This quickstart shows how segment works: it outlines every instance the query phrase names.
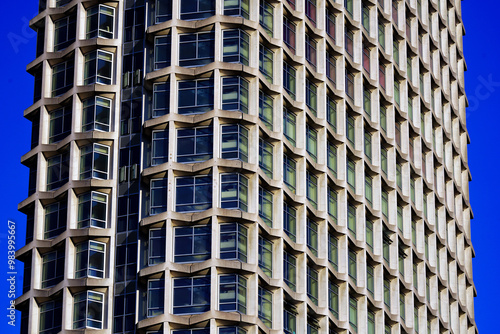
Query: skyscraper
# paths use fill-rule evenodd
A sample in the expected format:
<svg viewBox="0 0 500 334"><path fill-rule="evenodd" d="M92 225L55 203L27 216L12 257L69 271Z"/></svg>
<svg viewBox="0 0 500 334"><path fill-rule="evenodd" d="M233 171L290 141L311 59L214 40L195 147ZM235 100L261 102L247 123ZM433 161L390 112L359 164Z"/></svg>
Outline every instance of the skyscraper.
<svg viewBox="0 0 500 334"><path fill-rule="evenodd" d="M471 222L468 188L466 100L464 88L463 27L459 0L178 0L94 1L40 0L40 13L29 23L38 35L36 59L27 66L35 79L34 102L24 113L33 124L31 149L21 160L30 170L29 193L18 208L27 215L26 245L16 255L25 264L23 294L15 303L22 314L22 333L54 334L63 331L93 329L106 333L180 334L369 333L476 333L473 300Z"/></svg>

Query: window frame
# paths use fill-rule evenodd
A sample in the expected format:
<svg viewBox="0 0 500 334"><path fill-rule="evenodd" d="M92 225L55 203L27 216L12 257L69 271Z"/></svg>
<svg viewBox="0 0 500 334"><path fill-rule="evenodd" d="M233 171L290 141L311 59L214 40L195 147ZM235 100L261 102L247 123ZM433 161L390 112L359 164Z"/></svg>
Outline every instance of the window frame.
<svg viewBox="0 0 500 334"><path fill-rule="evenodd" d="M88 240L75 245L75 278L92 278L101 279L105 278L106 258L106 243L100 242L93 240ZM97 257L96 258L96 253L103 263L99 266L93 265L91 262L95 261ZM79 255L83 257L80 261L80 263L84 266L79 268L79 261L78 262ZM85 259L86 256L86 263L82 263L81 261ZM86 246L86 249L82 249L81 246ZM83 275L78 273L84 271ZM91 248L93 244L94 248Z"/></svg>
<svg viewBox="0 0 500 334"><path fill-rule="evenodd" d="M73 295L73 320L72 318L73 329L103 329L104 319L104 303L105 297L104 293L99 292L91 290L87 290ZM100 318L94 319L89 319L89 314L90 303L100 304ZM84 303L86 311L82 312L77 311L77 304ZM85 294L85 298L81 300L77 300L77 296L78 297ZM94 297L94 301L89 301L91 294L95 295ZM100 301L96 300L97 296L100 296ZM79 315L79 318L75 319L74 315ZM85 323L81 325L77 324L82 321ZM94 324L98 325L100 322L100 326L94 326Z"/></svg>

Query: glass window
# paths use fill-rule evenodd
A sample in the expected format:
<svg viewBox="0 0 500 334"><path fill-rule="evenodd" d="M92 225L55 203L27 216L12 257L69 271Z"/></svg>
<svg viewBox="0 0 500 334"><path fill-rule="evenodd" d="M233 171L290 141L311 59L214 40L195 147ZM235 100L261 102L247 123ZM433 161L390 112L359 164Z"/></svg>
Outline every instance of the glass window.
<svg viewBox="0 0 500 334"><path fill-rule="evenodd" d="M348 228L355 236L356 234L356 207L348 203Z"/></svg>
<svg viewBox="0 0 500 334"><path fill-rule="evenodd" d="M326 75L328 79L332 82L334 87L336 87L336 63L337 59L332 55L328 52L326 54L326 62L327 60L326 69Z"/></svg>
<svg viewBox="0 0 500 334"><path fill-rule="evenodd" d="M373 196L372 177L368 175L366 175L365 178L365 197L371 206L373 201Z"/></svg>
<svg viewBox="0 0 500 334"><path fill-rule="evenodd" d="M273 110L273 106L274 102L272 97L269 95L260 90L259 93L259 117L260 119L269 130L273 131L273 116L274 118Z"/></svg>
<svg viewBox="0 0 500 334"><path fill-rule="evenodd" d="M235 274L230 275L219 275L219 311L235 312L239 312L246 315L246 299L247 281L245 277Z"/></svg>
<svg viewBox="0 0 500 334"><path fill-rule="evenodd" d="M93 144L87 145L80 148L80 180L90 179L91 178L108 180L109 158L109 153L110 147L105 145L95 143Z"/></svg>
<svg viewBox="0 0 500 334"><path fill-rule="evenodd" d="M261 138L259 140L259 166L268 177L272 179L273 177L273 156L274 146L268 142Z"/></svg>
<svg viewBox="0 0 500 334"><path fill-rule="evenodd" d="M388 194L386 190L384 189L382 189L381 203L382 211L383 215L387 218L388 218L389 205L388 200Z"/></svg>
<svg viewBox="0 0 500 334"><path fill-rule="evenodd" d="M394 99L397 105L399 106L400 104L400 84L399 82L395 80L394 83Z"/></svg>
<svg viewBox="0 0 500 334"><path fill-rule="evenodd" d="M96 278L104 278L105 262L106 247L105 243L89 240L84 242L77 245L76 248L75 274L75 278L89 277Z"/></svg>
<svg viewBox="0 0 500 334"><path fill-rule="evenodd" d="M318 256L318 224L312 220L308 218L307 221L307 245L311 251L315 256Z"/></svg>
<svg viewBox="0 0 500 334"><path fill-rule="evenodd" d="M307 34L305 36L305 46L306 46L305 50L306 60L311 64L314 69L316 69L317 63L317 42ZM312 0L307 0L308 3ZM307 7L307 2L306 5Z"/></svg>
<svg viewBox="0 0 500 334"><path fill-rule="evenodd" d="M335 44L336 36L336 19L335 15L331 9L327 7L326 12L326 32L333 40Z"/></svg>
<svg viewBox="0 0 500 334"><path fill-rule="evenodd" d="M171 34L166 34L168 35L156 36L154 42L154 69L156 70L160 69L165 68L171 65Z"/></svg>
<svg viewBox="0 0 500 334"><path fill-rule="evenodd" d="M213 80L209 79L199 79L201 80L180 81L178 84L178 114L190 114L203 113L213 109L214 97L214 91Z"/></svg>
<svg viewBox="0 0 500 334"><path fill-rule="evenodd" d="M370 8L364 3L363 2L362 11L362 24L365 30L369 33L370 31Z"/></svg>
<svg viewBox="0 0 500 334"><path fill-rule="evenodd" d="M167 210L167 201L168 185L168 181L165 177L160 179L151 179L150 200L150 214L153 215L158 214Z"/></svg>
<svg viewBox="0 0 500 334"><path fill-rule="evenodd" d="M165 296L164 289L165 284L164 279L148 279L147 294L147 317L151 317L163 314L164 312L164 300Z"/></svg>
<svg viewBox="0 0 500 334"><path fill-rule="evenodd" d="M393 58L396 64L399 66L399 57L400 59L399 50L399 43L401 43L397 40L394 40L393 43ZM411 82L411 77L410 80Z"/></svg>
<svg viewBox="0 0 500 334"><path fill-rule="evenodd" d="M218 333L221 334L246 334L247 332L244 328L240 327L219 327L218 329ZM205 334L209 334L210 333L209 331Z"/></svg>
<svg viewBox="0 0 500 334"><path fill-rule="evenodd" d="M263 271L264 273L270 277L272 277L272 267L273 250L273 246L272 242L266 239L261 236L259 236L259 256L258 260L259 266Z"/></svg>
<svg viewBox="0 0 500 334"><path fill-rule="evenodd" d="M223 61L226 62L240 63L247 66L249 65L249 35L242 30L236 29L234 30L223 30ZM248 0L225 0L225 5L230 2L236 4L239 2L246 2L248 7Z"/></svg>
<svg viewBox="0 0 500 334"><path fill-rule="evenodd" d="M210 63L214 61L214 32L198 32L200 33L184 34L179 35L179 65L186 67L201 66Z"/></svg>
<svg viewBox="0 0 500 334"><path fill-rule="evenodd" d="M297 213L295 208L287 203L288 202L284 202L283 207L283 228L285 232L290 238L292 241L296 242L296 235L297 219L296 217Z"/></svg>
<svg viewBox="0 0 500 334"><path fill-rule="evenodd" d="M287 16L283 16L283 40L293 54L295 54L296 50L296 26L291 19L290 20Z"/></svg>
<svg viewBox="0 0 500 334"><path fill-rule="evenodd" d="M84 80L84 85L99 84L103 84L108 85L112 84L113 57L112 53L100 50L96 50L85 55Z"/></svg>
<svg viewBox="0 0 500 334"><path fill-rule="evenodd" d="M220 224L220 258L228 260L239 260L246 263L247 257L247 228L241 224L235 223L231 223L227 224Z"/></svg>
<svg viewBox="0 0 500 334"><path fill-rule="evenodd" d="M357 330L357 299L356 299L353 297L349 297L349 323L356 332Z"/></svg>
<svg viewBox="0 0 500 334"><path fill-rule="evenodd" d="M273 194L265 189L263 187L259 186L259 215L266 224L267 225L272 228L273 222Z"/></svg>
<svg viewBox="0 0 500 334"><path fill-rule="evenodd" d="M164 163L168 162L168 146L169 134L168 128L163 130L156 130L152 132L151 156L151 166L155 166Z"/></svg>
<svg viewBox="0 0 500 334"><path fill-rule="evenodd" d="M353 12L353 0L344 0L344 6L347 11L350 15L352 18Z"/></svg>
<svg viewBox="0 0 500 334"><path fill-rule="evenodd" d="M306 0L306 2L305 7L306 5L305 12L306 16L308 17L315 27L316 25L316 19L317 11L316 4L316 0Z"/></svg>
<svg viewBox="0 0 500 334"><path fill-rule="evenodd" d="M180 0L180 16L181 20L198 20L210 17L215 15L215 0Z"/></svg>
<svg viewBox="0 0 500 334"><path fill-rule="evenodd" d="M236 173L230 174L222 174L220 188L221 186L221 208L228 209L238 209L243 211L247 211L248 205L248 179L244 176L240 174Z"/></svg>
<svg viewBox="0 0 500 334"><path fill-rule="evenodd" d="M292 66L286 62L284 62L283 65L283 86L286 91L290 96L291 98L295 100L296 96L296 69Z"/></svg>
<svg viewBox="0 0 500 334"><path fill-rule="evenodd" d="M339 295L338 286L330 279L329 278L328 285L328 298L329 304L328 304L330 312L338 319L339 313Z"/></svg>
<svg viewBox="0 0 500 334"><path fill-rule="evenodd" d="M329 185L328 190L328 213L329 215L333 220L335 222L337 221L338 213L338 204L337 200L338 196L337 192L332 188Z"/></svg>
<svg viewBox="0 0 500 334"><path fill-rule="evenodd" d="M260 44L259 49L259 69L260 71L269 83L273 84L273 75L274 57L274 53L273 51L262 44Z"/></svg>
<svg viewBox="0 0 500 334"><path fill-rule="evenodd" d="M363 109L365 113L369 116L371 116L371 93L369 90L365 89L364 91L363 89Z"/></svg>
<svg viewBox="0 0 500 334"><path fill-rule="evenodd" d="M87 227L105 228L107 219L107 195L99 192L91 191L93 192L84 193L78 197L78 228L89 228Z"/></svg>
<svg viewBox="0 0 500 334"><path fill-rule="evenodd" d="M310 267L311 266L307 266L307 295L315 305L318 305L318 272Z"/></svg>
<svg viewBox="0 0 500 334"><path fill-rule="evenodd" d="M374 268L371 264L367 264L367 289L369 293L370 293L373 298L374 295Z"/></svg>
<svg viewBox="0 0 500 334"><path fill-rule="evenodd" d="M76 14L72 14L68 16L58 20L54 22L54 51L61 51L69 46L75 41L76 37Z"/></svg>
<svg viewBox="0 0 500 334"><path fill-rule="evenodd" d="M353 191L355 191L356 187L355 176L356 178L356 165L354 161L352 161L348 156L347 159L347 182Z"/></svg>
<svg viewBox="0 0 500 334"><path fill-rule="evenodd" d="M211 176L202 176L176 177L176 212L189 212L202 211L212 207L212 181Z"/></svg>
<svg viewBox="0 0 500 334"><path fill-rule="evenodd" d="M238 159L248 163L248 129L239 124L229 124L227 125L222 125L222 132L221 136L222 140L221 147L221 157L224 159Z"/></svg>
<svg viewBox="0 0 500 334"><path fill-rule="evenodd" d="M204 261L211 258L211 225L204 225L202 226L176 227L174 230L175 237L174 246L174 262L181 263Z"/></svg>
<svg viewBox="0 0 500 334"><path fill-rule="evenodd" d="M357 280L357 256L356 252L350 249L349 248L348 255L348 272L349 276L354 280L355 283Z"/></svg>
<svg viewBox="0 0 500 334"><path fill-rule="evenodd" d="M153 85L153 93L152 114L153 118L162 116L169 113L170 95L170 84L168 81L164 83L157 83Z"/></svg>
<svg viewBox="0 0 500 334"><path fill-rule="evenodd" d="M311 112L315 117L317 114L317 86L308 79L306 79L306 104Z"/></svg>
<svg viewBox="0 0 500 334"><path fill-rule="evenodd" d="M71 133L72 117L72 105L68 105L49 112L49 119L50 117L49 126L49 143L54 143L60 141L64 138Z"/></svg>
<svg viewBox="0 0 500 334"><path fill-rule="evenodd" d="M86 99L82 102L83 106L82 115L82 131L110 131L110 121L111 101L112 100L97 96L92 98Z"/></svg>
<svg viewBox="0 0 500 334"><path fill-rule="evenodd" d="M327 121L334 130L336 130L337 122L337 102L329 95L327 95Z"/></svg>
<svg viewBox="0 0 500 334"><path fill-rule="evenodd" d="M379 16L378 33L378 37L379 45L383 48L381 49L385 49L385 25L384 25Z"/></svg>
<svg viewBox="0 0 500 334"><path fill-rule="evenodd" d="M62 302L61 298L56 300L50 301L40 304L40 309L39 334L48 334L59 333L62 328L62 321L63 317L62 312Z"/></svg>
<svg viewBox="0 0 500 334"><path fill-rule="evenodd" d="M375 315L372 311L368 311L368 317L367 330L367 334L375 334Z"/></svg>
<svg viewBox="0 0 500 334"><path fill-rule="evenodd" d="M314 208L317 209L318 196L318 192L317 177L308 171L307 170L306 177L306 196L309 201Z"/></svg>
<svg viewBox="0 0 500 334"><path fill-rule="evenodd" d="M246 80L240 77L222 77L222 109L232 111L240 111L244 113L248 113L248 101L249 91L248 93L249 84Z"/></svg>
<svg viewBox="0 0 500 334"><path fill-rule="evenodd" d="M317 161L317 149L318 151L317 144L317 131L314 129L308 124L306 124L306 149L308 153L314 161Z"/></svg>
<svg viewBox="0 0 500 334"><path fill-rule="evenodd" d="M213 131L212 127L199 127L197 128L181 128L177 130L177 162L184 163L191 163L205 161L211 159L213 156Z"/></svg>
<svg viewBox="0 0 500 334"><path fill-rule="evenodd" d="M295 193L296 185L296 161L292 159L285 154L283 157L284 167L284 182L288 187L291 191Z"/></svg>
<svg viewBox="0 0 500 334"><path fill-rule="evenodd" d="M345 91L348 97L352 99L354 98L354 75L347 70L346 69L345 76Z"/></svg>
<svg viewBox="0 0 500 334"><path fill-rule="evenodd" d="M369 161L371 162L372 156L372 136L370 132L365 131L364 140L364 152Z"/></svg>
<svg viewBox="0 0 500 334"><path fill-rule="evenodd" d="M108 6L102 5L92 7L87 10L87 23L86 38L89 39L98 37L111 39L113 38L114 24L114 16L115 12L114 8Z"/></svg>
<svg viewBox="0 0 500 334"><path fill-rule="evenodd" d="M155 265L159 263L165 262L165 228L153 228L149 230L148 258L148 263L150 266Z"/></svg>
<svg viewBox="0 0 500 334"><path fill-rule="evenodd" d="M267 327L272 328L272 316L273 300L273 296L272 292L266 289L259 286L258 291L258 316L263 322Z"/></svg>
<svg viewBox="0 0 500 334"><path fill-rule="evenodd" d="M283 254L284 258L284 264L283 268L284 272L284 279L285 283L289 286L292 291L296 291L296 275L297 277L296 268L296 261L297 261L296 257L285 251L284 252Z"/></svg>
<svg viewBox="0 0 500 334"><path fill-rule="evenodd" d="M284 307L283 330L284 334L295 334L296 332L297 322L296 317L298 314L296 307L290 304L285 302Z"/></svg>
<svg viewBox="0 0 500 334"><path fill-rule="evenodd" d="M69 153L65 151L65 153L57 155L47 159L47 185L46 190L49 191L57 189L69 181Z"/></svg>
<svg viewBox="0 0 500 334"><path fill-rule="evenodd" d="M210 276L204 276L200 277L189 277L173 278L173 314L191 314L202 313L210 310Z"/></svg>
<svg viewBox="0 0 500 334"><path fill-rule="evenodd" d="M263 29L272 37L273 37L273 15L274 7L268 2L264 0L260 0L259 15L259 22Z"/></svg>
<svg viewBox="0 0 500 334"><path fill-rule="evenodd" d="M354 36L352 31L350 29L346 28L345 33L345 49L350 56L353 57L353 52L354 48L353 43Z"/></svg>
<svg viewBox="0 0 500 334"><path fill-rule="evenodd" d="M74 77L74 59L69 59L52 67L52 86L51 93L52 97L56 97L62 95L66 92L73 87Z"/></svg>
<svg viewBox="0 0 500 334"><path fill-rule="evenodd" d="M104 294L93 291L85 291L74 295L73 322L73 329L81 329L85 328L96 329L103 329Z"/></svg>
<svg viewBox="0 0 500 334"><path fill-rule="evenodd" d="M155 9L156 9L155 21L157 24L163 22L165 22L172 19L172 1L170 0L156 0L156 5Z"/></svg>
<svg viewBox="0 0 500 334"><path fill-rule="evenodd" d="M373 224L370 220L366 220L366 242L370 249L373 251L374 239Z"/></svg>
<svg viewBox="0 0 500 334"><path fill-rule="evenodd" d="M383 90L385 91L386 87L386 80L385 69L386 71L385 65L381 64L379 66L379 83Z"/></svg>
<svg viewBox="0 0 500 334"><path fill-rule="evenodd" d="M58 202L45 206L44 233L44 239L50 239L55 237L59 235L66 230L67 222L67 199L65 198Z"/></svg>
<svg viewBox="0 0 500 334"><path fill-rule="evenodd" d="M51 287L56 285L64 279L64 270L65 266L64 264L65 256L64 247L53 252L47 253L42 256L42 274L41 285L42 289Z"/></svg>
<svg viewBox="0 0 500 334"><path fill-rule="evenodd" d="M224 15L233 16L240 16L246 19L249 19L249 0L224 0Z"/></svg>
<svg viewBox="0 0 500 334"><path fill-rule="evenodd" d="M283 111L283 131L285 136L290 142L294 147L296 143L296 114L284 107Z"/></svg>
<svg viewBox="0 0 500 334"><path fill-rule="evenodd" d="M328 235L328 258L330 263L331 263L335 270L338 270L338 241L337 237L330 233Z"/></svg>
<svg viewBox="0 0 500 334"><path fill-rule="evenodd" d="M337 174L337 148L333 143L333 142L329 140L327 144L327 166L336 178Z"/></svg>

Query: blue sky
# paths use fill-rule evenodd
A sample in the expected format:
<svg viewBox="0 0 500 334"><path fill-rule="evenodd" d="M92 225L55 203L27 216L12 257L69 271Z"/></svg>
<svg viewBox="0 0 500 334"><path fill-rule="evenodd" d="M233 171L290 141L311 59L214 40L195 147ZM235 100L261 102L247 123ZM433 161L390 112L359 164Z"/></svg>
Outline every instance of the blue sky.
<svg viewBox="0 0 500 334"><path fill-rule="evenodd" d="M496 322L489 320L497 317L500 288L491 289L493 277L500 277L499 252L497 235L500 235L499 215L491 209L499 205L495 189L500 187L500 180L498 174L500 163L500 154L495 154L493 143L496 142L500 123L500 67L498 67L500 50L500 2L496 0L481 0L479 5L477 0L463 0L462 5L463 16L466 32L464 40L466 61L468 66L466 77L466 90L470 103L470 107L467 112L467 123L471 140L469 147L469 165L473 176L470 186L471 202L475 217L472 223L472 238L477 258L473 260L474 279L478 293L475 303L475 314L480 333L494 333L498 331ZM0 56L0 64L3 64L0 82L0 93L4 102L2 113L0 148L2 152L0 195L0 328L4 329L4 334L19 333L19 327L13 328L6 325L7 319L8 294L7 276L7 219L16 221L19 248L24 244L24 228L25 216L17 211L17 204L27 196L28 169L20 164L20 157L29 151L30 139L30 123L22 117L23 110L30 106L32 100L33 78L25 72L26 65L35 58L36 34L29 29L27 23L37 12L37 0L32 0L18 1L2 1L0 34L2 49ZM18 281L18 293L21 293L22 282ZM21 279L21 271L17 277Z"/></svg>

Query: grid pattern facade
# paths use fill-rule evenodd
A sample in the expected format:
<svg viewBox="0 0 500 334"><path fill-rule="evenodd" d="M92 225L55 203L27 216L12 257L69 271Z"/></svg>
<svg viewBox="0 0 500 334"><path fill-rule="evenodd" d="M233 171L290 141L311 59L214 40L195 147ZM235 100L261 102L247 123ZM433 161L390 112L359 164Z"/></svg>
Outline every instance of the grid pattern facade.
<svg viewBox="0 0 500 334"><path fill-rule="evenodd" d="M468 135L465 122L466 97L464 87L463 29L460 0L272 0L86 1L41 0L39 14L29 23L38 34L36 58L27 68L35 79L34 104L24 112L33 125L31 149L21 160L30 170L28 198L18 206L28 216L26 245L16 253L25 266L23 294L15 303L22 314L22 333L58 333L62 331L93 329L109 333L170 333L174 334L341 333L475 333L472 269L474 251L471 243L467 153Z"/></svg>

